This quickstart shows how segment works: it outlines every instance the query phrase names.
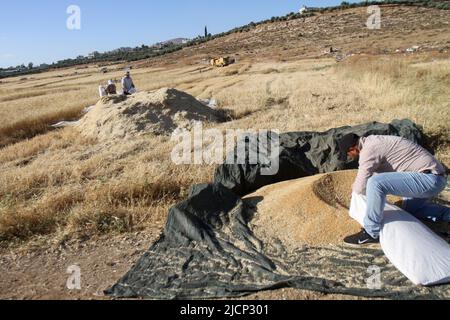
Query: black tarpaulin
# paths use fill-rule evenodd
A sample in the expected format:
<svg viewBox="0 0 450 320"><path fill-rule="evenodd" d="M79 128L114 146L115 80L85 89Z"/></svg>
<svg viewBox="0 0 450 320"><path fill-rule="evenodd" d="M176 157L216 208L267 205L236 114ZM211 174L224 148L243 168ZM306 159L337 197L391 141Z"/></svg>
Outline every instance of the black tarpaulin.
<svg viewBox="0 0 450 320"><path fill-rule="evenodd" d="M356 163L347 163L338 147L338 141L344 135L352 132L364 137L373 134L402 136L418 143L422 143L422 136L419 129L411 121L405 120L388 124L372 123L359 126L334 129L323 133L305 132L280 134L280 170L276 176L261 176L261 165L223 165L217 168L214 183L191 187L189 198L171 209L163 235L119 282L106 291L107 295L124 298L183 299L237 297L259 291L289 287L316 291L370 297L381 297L401 299L420 298L450 298L450 285L431 288L416 287L411 283L385 259L382 250L364 249L351 249L341 246L315 247L303 247L293 252L288 250L280 243L268 243L256 238L249 226L252 216L251 210L240 197L264 186L278 182L332 171L355 168ZM381 289L368 288L367 282L369 266L379 266L383 273L383 284Z"/></svg>

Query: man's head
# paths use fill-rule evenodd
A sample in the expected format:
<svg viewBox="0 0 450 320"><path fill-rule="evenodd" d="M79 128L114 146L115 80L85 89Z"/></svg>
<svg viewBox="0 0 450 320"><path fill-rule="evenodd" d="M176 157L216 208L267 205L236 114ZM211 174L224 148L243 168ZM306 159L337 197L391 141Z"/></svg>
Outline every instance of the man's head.
<svg viewBox="0 0 450 320"><path fill-rule="evenodd" d="M127 71L125 74L126 77L130 77L130 71Z"/></svg>
<svg viewBox="0 0 450 320"><path fill-rule="evenodd" d="M358 160L360 154L359 143L360 137L357 135L352 133L343 136L338 143L340 151L343 155L345 154L347 158L353 161Z"/></svg>

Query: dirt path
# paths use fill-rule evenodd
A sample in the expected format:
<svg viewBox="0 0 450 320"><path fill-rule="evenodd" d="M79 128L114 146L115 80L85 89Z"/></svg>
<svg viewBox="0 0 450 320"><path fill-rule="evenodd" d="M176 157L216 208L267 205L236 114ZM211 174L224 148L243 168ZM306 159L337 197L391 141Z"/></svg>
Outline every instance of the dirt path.
<svg viewBox="0 0 450 320"><path fill-rule="evenodd" d="M110 299L102 295L103 291L113 284L129 270L132 266L153 243L158 239L161 229L154 228L142 232L90 240L85 242L76 241L65 246L51 246L46 249L23 249L19 253L15 250L10 252L4 251L0 253L0 299L55 300L97 300ZM362 298L339 295L328 295L304 290L288 289L279 290L256 293L242 299L259 300L305 300L338 299L360 299ZM81 290L69 290L66 285L71 274L67 272L70 266L79 266L81 273Z"/></svg>
<svg viewBox="0 0 450 320"><path fill-rule="evenodd" d="M117 281L131 267L159 236L160 230L155 229L143 232L91 240L84 242L78 241L65 246L52 246L46 249L32 250L25 250L19 253L13 252L5 252L0 255L0 272L2 276L0 280L0 299L104 299L102 292ZM66 284L69 277L68 268L75 265L80 267L81 275L81 290L69 290Z"/></svg>

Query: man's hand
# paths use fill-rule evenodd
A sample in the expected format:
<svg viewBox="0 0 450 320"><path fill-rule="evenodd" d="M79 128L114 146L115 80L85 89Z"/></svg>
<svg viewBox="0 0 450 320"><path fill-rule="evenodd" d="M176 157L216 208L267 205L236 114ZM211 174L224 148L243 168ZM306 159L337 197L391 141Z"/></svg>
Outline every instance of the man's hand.
<svg viewBox="0 0 450 320"><path fill-rule="evenodd" d="M399 200L395 202L394 205L398 207L403 209L403 205L404 201L403 200Z"/></svg>

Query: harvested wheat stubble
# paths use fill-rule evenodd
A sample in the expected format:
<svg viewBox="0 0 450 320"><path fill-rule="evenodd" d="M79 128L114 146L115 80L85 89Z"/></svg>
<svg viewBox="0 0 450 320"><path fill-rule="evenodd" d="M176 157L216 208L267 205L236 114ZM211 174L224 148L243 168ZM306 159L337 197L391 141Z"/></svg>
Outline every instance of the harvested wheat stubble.
<svg viewBox="0 0 450 320"><path fill-rule="evenodd" d="M223 121L222 115L218 112L206 106L193 97L186 93L173 89L164 88L156 91L141 92L131 96L114 96L102 98L91 111L83 118L82 118L78 127L84 135L97 138L100 140L106 140L130 138L149 133L160 135L169 135L178 128L183 129L190 129L194 123L198 121L205 122L218 122Z"/></svg>

